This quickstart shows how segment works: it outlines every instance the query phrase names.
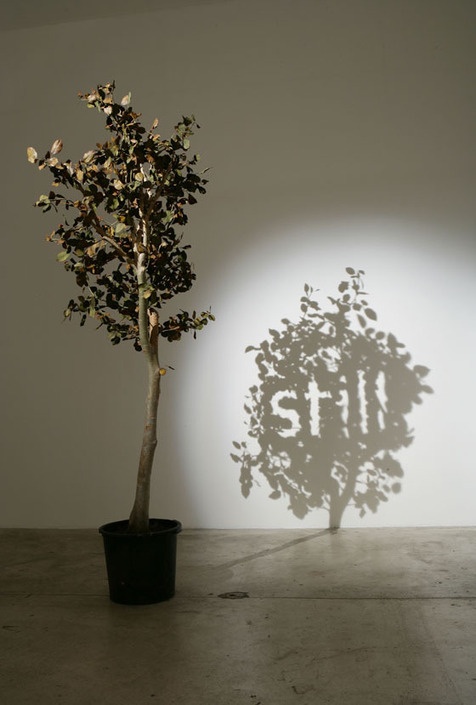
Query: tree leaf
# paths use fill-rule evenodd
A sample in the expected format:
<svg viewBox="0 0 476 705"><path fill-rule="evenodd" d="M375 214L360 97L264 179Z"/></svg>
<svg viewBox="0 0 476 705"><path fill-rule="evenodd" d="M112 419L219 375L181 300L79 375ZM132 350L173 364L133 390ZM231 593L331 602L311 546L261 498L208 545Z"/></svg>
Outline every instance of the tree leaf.
<svg viewBox="0 0 476 705"><path fill-rule="evenodd" d="M119 237L125 237L127 234L128 230L127 225L121 222L116 222L114 225L114 231L116 236Z"/></svg>
<svg viewBox="0 0 476 705"><path fill-rule="evenodd" d="M105 245L102 241L97 241L99 242L96 242L85 250L86 255L90 257L94 257L99 249Z"/></svg>
<svg viewBox="0 0 476 705"><path fill-rule="evenodd" d="M27 150L27 158L30 163L35 163L37 159L38 155L36 150L32 147L28 147Z"/></svg>
<svg viewBox="0 0 476 705"><path fill-rule="evenodd" d="M53 144L50 150L51 155L53 155L57 154L61 151L63 147L63 143L61 139L56 139Z"/></svg>

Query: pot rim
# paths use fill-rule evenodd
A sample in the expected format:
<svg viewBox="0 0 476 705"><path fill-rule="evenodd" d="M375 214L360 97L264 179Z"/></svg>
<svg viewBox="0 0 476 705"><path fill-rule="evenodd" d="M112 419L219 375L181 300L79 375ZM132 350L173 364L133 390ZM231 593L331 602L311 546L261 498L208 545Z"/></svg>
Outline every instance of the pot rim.
<svg viewBox="0 0 476 705"><path fill-rule="evenodd" d="M164 519L151 517L149 521L151 531L136 533L127 531L128 519L121 520L107 523L100 526L98 530L101 535L117 537L121 536L134 537L148 537L161 534L172 533L179 534L182 530L182 525L180 521L173 519Z"/></svg>

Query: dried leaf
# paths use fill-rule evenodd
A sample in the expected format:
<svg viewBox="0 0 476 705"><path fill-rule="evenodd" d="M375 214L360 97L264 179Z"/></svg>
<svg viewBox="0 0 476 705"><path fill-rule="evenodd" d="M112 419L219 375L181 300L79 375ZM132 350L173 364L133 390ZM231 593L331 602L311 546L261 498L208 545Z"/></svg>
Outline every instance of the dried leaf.
<svg viewBox="0 0 476 705"><path fill-rule="evenodd" d="M63 143L61 139L56 139L53 144L50 150L51 154L53 155L57 154L61 151L63 147Z"/></svg>
<svg viewBox="0 0 476 705"><path fill-rule="evenodd" d="M28 147L27 150L27 158L30 163L35 163L37 159L38 155L36 150L32 147Z"/></svg>
<svg viewBox="0 0 476 705"><path fill-rule="evenodd" d="M98 241L89 247L85 250L86 255L90 257L94 257L97 252L100 248L104 246L104 244L102 241Z"/></svg>

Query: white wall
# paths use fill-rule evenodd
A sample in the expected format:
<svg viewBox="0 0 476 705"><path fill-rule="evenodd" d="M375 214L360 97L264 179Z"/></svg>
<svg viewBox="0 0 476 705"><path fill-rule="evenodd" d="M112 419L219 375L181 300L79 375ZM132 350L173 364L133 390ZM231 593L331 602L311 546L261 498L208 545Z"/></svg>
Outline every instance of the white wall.
<svg viewBox="0 0 476 705"><path fill-rule="evenodd" d="M104 333L61 323L61 313L75 285L55 262L55 251L41 239L56 222L29 206L50 182L26 162L25 149L30 144L45 150L57 136L65 140L64 154L76 159L102 137L100 117L75 100L77 92L115 78L120 96L132 90L134 105L149 123L158 114L166 133L179 115L194 112L203 126L194 143L206 165L213 166L209 193L191 213L188 234L199 279L190 299L197 308L211 304L218 320L196 339L168 346L161 359L177 369L166 377L161 409L160 447L152 500L153 514L179 518L190 527L326 527L327 513L315 510L301 520L288 510L286 499L270 500L266 481L245 500L240 494L239 467L231 460L232 442L246 437L243 402L257 375L252 354L243 353L248 344L259 344L283 317L298 320L300 295L305 281L332 295L348 264L366 270L366 286L383 331L392 331L407 347L414 363L430 367L428 382L434 390L408 417L416 439L397 455L404 470L401 492L362 518L349 506L343 526L475 525L474 419L475 377L474 368L476 283L474 89L476 5L468 0L229 0L220 2L142 2L134 15L119 1L115 16L86 2L84 15L65 15L63 3L43 2L37 16L10 9L1 37L3 165L2 172L2 392L0 525L15 527L88 527L128 515L141 431L145 374L140 356L124 346L112 349Z"/></svg>

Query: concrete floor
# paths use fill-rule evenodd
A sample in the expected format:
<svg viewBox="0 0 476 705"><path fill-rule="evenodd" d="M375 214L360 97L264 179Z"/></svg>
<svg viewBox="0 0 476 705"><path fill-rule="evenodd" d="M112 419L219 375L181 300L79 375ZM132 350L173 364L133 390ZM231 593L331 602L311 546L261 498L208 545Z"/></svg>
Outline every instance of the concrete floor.
<svg viewBox="0 0 476 705"><path fill-rule="evenodd" d="M5 705L250 705L476 705L476 529L346 529L333 533L325 531L184 531L179 537L177 594L170 602L138 607L115 605L108 600L101 540L96 531L0 530L0 702ZM250 596L232 600L219 596L231 592L244 592Z"/></svg>

